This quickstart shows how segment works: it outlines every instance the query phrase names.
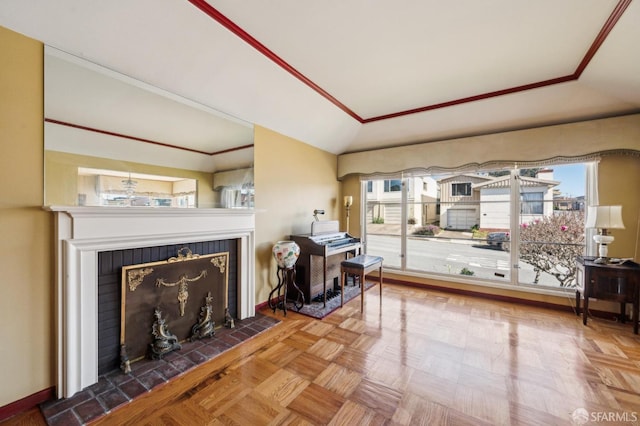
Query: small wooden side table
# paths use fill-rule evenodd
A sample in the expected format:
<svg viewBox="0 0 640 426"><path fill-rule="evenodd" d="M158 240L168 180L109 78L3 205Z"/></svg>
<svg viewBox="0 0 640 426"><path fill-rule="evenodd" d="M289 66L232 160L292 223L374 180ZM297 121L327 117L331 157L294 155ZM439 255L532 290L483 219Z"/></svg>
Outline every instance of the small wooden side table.
<svg viewBox="0 0 640 426"><path fill-rule="evenodd" d="M578 315L580 311L580 286L583 285L584 301L584 306L582 310L583 324L587 325L589 298L620 302L620 321L624 323L626 314L626 303L632 303L632 321L634 334L638 334L640 294L640 265L632 261L628 261L618 264L602 264L594 262L595 257L577 257L578 277L578 288L576 292L576 304Z"/></svg>

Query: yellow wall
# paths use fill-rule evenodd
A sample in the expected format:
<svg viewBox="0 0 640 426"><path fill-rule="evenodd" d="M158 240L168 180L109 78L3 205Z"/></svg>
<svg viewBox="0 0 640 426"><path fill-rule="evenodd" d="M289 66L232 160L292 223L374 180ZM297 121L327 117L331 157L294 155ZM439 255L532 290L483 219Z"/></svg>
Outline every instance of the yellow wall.
<svg viewBox="0 0 640 426"><path fill-rule="evenodd" d="M289 238L291 234L309 233L314 209L324 209L326 213L320 220L339 220L341 202L337 201L341 186L336 178L337 168L337 156L259 126L255 126L254 137L256 232L256 303L265 302L272 287L277 283L276 274L277 268L272 256L271 249L276 241Z"/></svg>
<svg viewBox="0 0 640 426"><path fill-rule="evenodd" d="M598 167L599 180L598 185L599 205L615 205L619 204L623 206L622 211L623 221L625 226L625 230L610 230L615 239L609 246L609 257L633 257L640 262L640 243L639 239L640 233L640 158L628 156L604 157Z"/></svg>
<svg viewBox="0 0 640 426"><path fill-rule="evenodd" d="M0 348L0 407L52 386L54 379L53 319L52 222L51 214L42 210L43 196L43 44L0 27L0 51L2 55L0 70L0 188L0 235L2 239L0 246L0 334L2 341Z"/></svg>
<svg viewBox="0 0 640 426"><path fill-rule="evenodd" d="M77 205L77 196L78 192L77 185L77 167L83 167L141 173L145 174L189 178L197 180L198 200L198 207L210 208L214 206L213 177L212 173L201 172L116 160L52 151L45 151L45 205Z"/></svg>

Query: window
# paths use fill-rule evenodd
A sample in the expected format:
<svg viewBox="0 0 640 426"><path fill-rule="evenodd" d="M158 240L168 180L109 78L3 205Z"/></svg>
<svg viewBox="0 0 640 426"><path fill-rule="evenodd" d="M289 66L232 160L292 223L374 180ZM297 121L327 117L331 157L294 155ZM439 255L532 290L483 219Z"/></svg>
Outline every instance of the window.
<svg viewBox="0 0 640 426"><path fill-rule="evenodd" d="M506 285L562 289L575 287L575 257L585 253L584 206L588 205L587 192L587 172L596 170L584 164L561 164L543 168L502 170L424 175L396 180L375 180L387 191L403 188L407 196L382 199L366 193L366 214L364 222L365 250L367 254L383 256L385 267L414 274L443 275L480 285L484 282ZM423 192L428 178L430 191ZM594 183L595 176L588 175Z"/></svg>
<svg viewBox="0 0 640 426"><path fill-rule="evenodd" d="M384 183L384 192L397 192L401 191L402 181L399 179L395 179L391 180L385 180Z"/></svg>
<svg viewBox="0 0 640 426"><path fill-rule="evenodd" d="M544 207L543 203L544 197L544 192L526 192L520 194L521 208L521 214L529 214L542 215L544 212Z"/></svg>
<svg viewBox="0 0 640 426"><path fill-rule="evenodd" d="M452 195L455 196L470 196L471 194L471 183L452 183Z"/></svg>
<svg viewBox="0 0 640 426"><path fill-rule="evenodd" d="M367 181L366 185L368 194L373 192L373 181Z"/></svg>

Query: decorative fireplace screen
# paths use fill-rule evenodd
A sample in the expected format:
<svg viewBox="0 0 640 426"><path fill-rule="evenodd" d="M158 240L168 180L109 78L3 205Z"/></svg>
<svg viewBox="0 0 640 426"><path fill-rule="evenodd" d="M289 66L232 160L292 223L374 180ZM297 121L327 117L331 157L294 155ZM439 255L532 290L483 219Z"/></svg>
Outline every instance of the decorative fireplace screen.
<svg viewBox="0 0 640 426"><path fill-rule="evenodd" d="M206 310L210 312L216 328L228 323L228 273L229 253L225 252L206 255L193 254L188 248L181 248L176 256L164 261L126 266L122 268L121 331L120 341L123 359L134 361L147 355L154 338L153 334L154 322L157 318L157 312L161 313L164 323L180 342L192 337L192 330L197 327L202 318L201 313Z"/></svg>

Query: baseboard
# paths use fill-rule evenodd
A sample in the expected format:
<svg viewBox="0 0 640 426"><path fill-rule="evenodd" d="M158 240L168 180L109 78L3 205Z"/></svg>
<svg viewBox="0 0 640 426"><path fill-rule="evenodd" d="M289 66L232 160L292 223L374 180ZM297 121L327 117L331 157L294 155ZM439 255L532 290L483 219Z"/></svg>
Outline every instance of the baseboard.
<svg viewBox="0 0 640 426"><path fill-rule="evenodd" d="M265 301L255 306L255 311L258 312L262 309L268 306L268 301Z"/></svg>
<svg viewBox="0 0 640 426"><path fill-rule="evenodd" d="M0 408L0 421L4 420L36 407L42 403L55 398L55 387L51 387L35 393L19 400L15 401Z"/></svg>
<svg viewBox="0 0 640 426"><path fill-rule="evenodd" d="M547 302L525 299L512 296L500 295L492 294L470 290L454 288L450 288L438 285L431 285L426 283L422 283L392 278L385 278L384 282L402 285L410 287L430 289L443 292L463 295L473 297L519 304L566 312L573 312L581 316L576 310L575 304L569 305L564 305ZM597 310L589 308L589 316L611 320L618 320L619 314L607 311ZM630 322L632 318L628 317L625 319ZM576 300L572 296L570 300Z"/></svg>
<svg viewBox="0 0 640 426"><path fill-rule="evenodd" d="M563 305L547 302L524 299L512 296L492 294L476 291L456 288L452 288L438 285L433 285L425 283L420 283L411 281L385 277L384 282L392 283L412 287L423 288L440 291L446 293L450 293L486 299L526 305L562 311L575 312L575 306Z"/></svg>

